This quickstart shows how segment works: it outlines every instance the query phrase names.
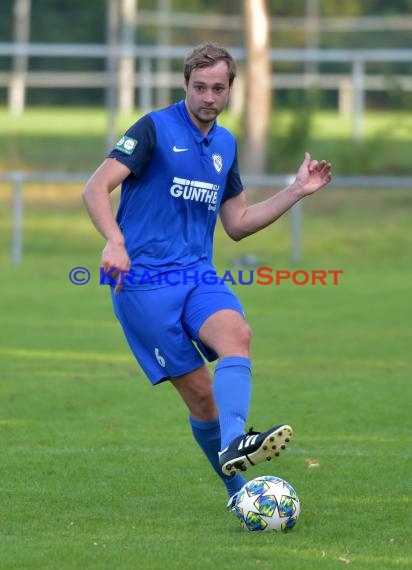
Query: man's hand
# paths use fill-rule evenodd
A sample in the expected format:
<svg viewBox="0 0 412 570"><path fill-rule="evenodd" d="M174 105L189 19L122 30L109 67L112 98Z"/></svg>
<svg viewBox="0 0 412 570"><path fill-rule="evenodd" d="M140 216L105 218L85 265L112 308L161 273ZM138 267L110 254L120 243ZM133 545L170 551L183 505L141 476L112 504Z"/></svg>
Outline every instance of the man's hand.
<svg viewBox="0 0 412 570"><path fill-rule="evenodd" d="M331 163L324 160L318 161L312 159L310 154L306 151L304 160L299 169L295 180L292 186L301 192L303 196L311 194L330 183L332 178L331 167Z"/></svg>
<svg viewBox="0 0 412 570"><path fill-rule="evenodd" d="M115 288L115 293L120 293L122 286L122 281L121 283L123 272L129 271L131 264L130 259L125 248L124 242L115 242L109 240L106 245L103 251L101 261L101 265L107 273L112 267L117 269L110 274L114 278L118 277L117 285Z"/></svg>

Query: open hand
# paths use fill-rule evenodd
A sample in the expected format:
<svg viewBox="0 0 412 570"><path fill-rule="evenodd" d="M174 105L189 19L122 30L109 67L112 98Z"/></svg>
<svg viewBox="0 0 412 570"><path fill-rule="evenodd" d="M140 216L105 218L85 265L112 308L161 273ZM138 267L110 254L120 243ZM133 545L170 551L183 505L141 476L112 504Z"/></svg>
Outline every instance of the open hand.
<svg viewBox="0 0 412 570"><path fill-rule="evenodd" d="M312 159L310 154L306 151L304 160L299 169L295 181L295 185L299 186L304 195L308 195L329 184L332 179L331 167L331 163L324 160L319 161Z"/></svg>

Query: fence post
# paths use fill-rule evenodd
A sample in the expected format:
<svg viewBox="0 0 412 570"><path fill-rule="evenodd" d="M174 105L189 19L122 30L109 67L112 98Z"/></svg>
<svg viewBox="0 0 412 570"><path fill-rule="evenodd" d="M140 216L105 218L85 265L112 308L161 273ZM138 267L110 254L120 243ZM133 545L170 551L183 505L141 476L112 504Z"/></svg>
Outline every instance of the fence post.
<svg viewBox="0 0 412 570"><path fill-rule="evenodd" d="M119 85L118 110L122 113L126 113L130 114L134 111L135 95L135 59L133 55L124 53L120 56L118 64L119 68ZM121 33L121 43L122 47L131 52L135 42L135 29L137 18L137 0L122 0L121 5L121 23L120 27Z"/></svg>
<svg viewBox="0 0 412 570"><path fill-rule="evenodd" d="M12 64L12 71L9 89L9 95L8 99L9 109L12 115L17 116L21 116L25 109L28 60L28 54L18 54L13 57ZM23 43L28 43L30 35L31 0L14 0L14 12L13 35L14 41L16 45Z"/></svg>
<svg viewBox="0 0 412 570"><path fill-rule="evenodd" d="M139 92L139 104L140 108L143 113L147 113L151 111L153 107L152 99L151 78L151 63L150 58L145 56L140 59L139 74L140 79Z"/></svg>
<svg viewBox="0 0 412 570"><path fill-rule="evenodd" d="M107 0L106 43L108 50L106 60L106 97L107 119L106 150L109 151L113 148L117 138L116 118L117 106L117 84L118 62L118 53L117 55L118 43L119 20L118 5L116 0Z"/></svg>
<svg viewBox="0 0 412 570"><path fill-rule="evenodd" d="M301 261L301 242L302 222L303 204L302 200L295 203L291 209L291 259L292 263L297 263Z"/></svg>
<svg viewBox="0 0 412 570"><path fill-rule="evenodd" d="M20 263L22 258L22 247L23 215L23 194L22 190L23 182L23 176L19 173L13 173L11 177L12 185L12 232L11 255L12 263L16 265Z"/></svg>
<svg viewBox="0 0 412 570"><path fill-rule="evenodd" d="M364 97L364 68L365 62L359 58L353 60L353 71L352 71L354 90L354 112L353 135L353 139L360 142L363 138L363 119Z"/></svg>
<svg viewBox="0 0 412 570"><path fill-rule="evenodd" d="M157 45L162 46L166 51L172 43L171 12L171 0L157 0L157 16L159 20L159 24L157 30ZM156 92L156 108L162 108L171 104L171 88L166 84L170 84L171 62L169 58L164 58L162 55L157 62L157 73L159 73L164 83L163 85L158 85ZM164 15L164 25L160 25L160 24Z"/></svg>

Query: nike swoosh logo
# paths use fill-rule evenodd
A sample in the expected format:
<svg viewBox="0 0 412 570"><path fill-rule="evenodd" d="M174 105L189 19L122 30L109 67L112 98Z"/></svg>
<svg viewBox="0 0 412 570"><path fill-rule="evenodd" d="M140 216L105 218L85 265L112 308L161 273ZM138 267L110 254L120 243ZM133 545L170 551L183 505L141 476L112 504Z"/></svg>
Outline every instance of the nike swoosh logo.
<svg viewBox="0 0 412 570"><path fill-rule="evenodd" d="M187 148L179 148L175 146L173 147L173 151L177 153L178 152L182 152L190 150Z"/></svg>

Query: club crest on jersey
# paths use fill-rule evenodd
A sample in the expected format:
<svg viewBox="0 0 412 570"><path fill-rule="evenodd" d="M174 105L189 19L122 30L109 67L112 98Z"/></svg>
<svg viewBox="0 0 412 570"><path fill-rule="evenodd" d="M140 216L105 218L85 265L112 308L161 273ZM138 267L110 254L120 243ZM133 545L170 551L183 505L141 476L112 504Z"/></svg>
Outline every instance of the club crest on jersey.
<svg viewBox="0 0 412 570"><path fill-rule="evenodd" d="M133 152L138 143L138 141L134 139L127 136L123 136L117 143L115 148L119 151L124 153L130 156Z"/></svg>
<svg viewBox="0 0 412 570"><path fill-rule="evenodd" d="M218 154L214 153L212 156L214 166L217 172L220 173L222 169L223 165L222 157Z"/></svg>

